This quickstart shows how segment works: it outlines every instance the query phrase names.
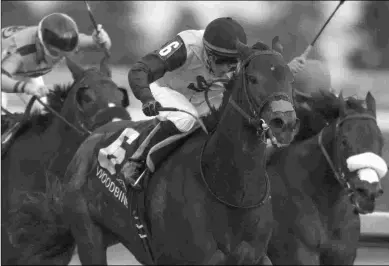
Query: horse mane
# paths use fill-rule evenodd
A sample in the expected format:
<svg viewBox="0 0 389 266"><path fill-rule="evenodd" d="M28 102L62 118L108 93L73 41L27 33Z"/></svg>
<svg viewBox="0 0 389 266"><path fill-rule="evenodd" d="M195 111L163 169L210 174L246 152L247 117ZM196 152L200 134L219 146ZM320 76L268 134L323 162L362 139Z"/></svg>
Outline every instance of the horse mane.
<svg viewBox="0 0 389 266"><path fill-rule="evenodd" d="M315 115L315 113L319 113L329 124L340 116L340 100L337 96L330 92L326 90L319 90L318 92L313 92L311 97L309 99L310 105L314 111L306 113L308 114ZM364 107L365 101L357 98L355 96L351 96L344 99L346 106L346 111L353 111L358 113L362 113L366 112L366 108ZM311 133L307 136L301 135L296 136L297 141L302 141L308 139L312 137L312 133L315 135L320 132L313 132L315 130L311 128Z"/></svg>
<svg viewBox="0 0 389 266"><path fill-rule="evenodd" d="M45 131L48 127L52 123L54 116L51 112L47 110L47 113L42 113L38 110L32 112L30 116L28 121L22 126L18 132L15 137L17 137L23 134L27 131L31 131L36 134L40 134ZM68 84L58 84L54 85L54 89L47 96L47 105L56 111L61 113L61 110L70 90L74 83L70 83Z"/></svg>

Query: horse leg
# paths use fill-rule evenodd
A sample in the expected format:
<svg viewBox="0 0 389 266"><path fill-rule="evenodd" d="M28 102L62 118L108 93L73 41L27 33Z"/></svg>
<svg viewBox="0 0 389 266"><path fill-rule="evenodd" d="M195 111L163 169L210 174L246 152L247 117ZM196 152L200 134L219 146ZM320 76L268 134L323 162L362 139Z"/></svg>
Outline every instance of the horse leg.
<svg viewBox="0 0 389 266"><path fill-rule="evenodd" d="M320 255L320 263L324 265L353 265L357 254L357 248L358 240L353 243L347 243L350 241L344 240L344 243L340 243L342 241L338 241L339 243L331 244L333 245L328 245Z"/></svg>
<svg viewBox="0 0 389 266"><path fill-rule="evenodd" d="M259 261L257 265L268 265L270 266L274 264L272 262L267 254L265 254Z"/></svg>
<svg viewBox="0 0 389 266"><path fill-rule="evenodd" d="M82 265L107 265L107 247L104 242L102 229L91 217L86 199L77 193L70 193L67 195L68 203L70 198L72 204L65 206L64 210L66 210L65 215L67 218L73 235L77 245L79 259Z"/></svg>
<svg viewBox="0 0 389 266"><path fill-rule="evenodd" d="M215 252L212 256L205 264L206 265L225 265L226 255L219 249L215 251Z"/></svg>
<svg viewBox="0 0 389 266"><path fill-rule="evenodd" d="M225 264L248 265L272 265L272 263L270 259L265 252L264 254L260 254L264 250L245 241L242 241L235 249L227 258L225 262Z"/></svg>

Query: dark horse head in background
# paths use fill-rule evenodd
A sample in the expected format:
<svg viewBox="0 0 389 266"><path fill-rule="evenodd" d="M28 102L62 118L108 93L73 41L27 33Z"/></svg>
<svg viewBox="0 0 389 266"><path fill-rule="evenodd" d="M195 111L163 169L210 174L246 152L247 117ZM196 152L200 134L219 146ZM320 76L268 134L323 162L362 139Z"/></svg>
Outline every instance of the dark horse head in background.
<svg viewBox="0 0 389 266"><path fill-rule="evenodd" d="M367 152L371 152L379 156L382 156L383 139L382 134L376 122L376 111L375 100L369 91L364 101L351 97L344 101L342 94L338 98L330 92L322 90L315 93L311 97L299 95L300 101L307 103L296 109L298 115L304 123L301 123L301 129L295 138L296 142L312 137L318 133L322 128L326 127L338 118L338 122L335 134L339 134L334 144L333 151L338 159L342 161L335 166L335 176L339 178L353 193L351 195L357 211L361 213L369 212L373 212L375 198L382 194L382 187L379 179L369 184L368 180L363 181L359 179L361 173L355 170L351 171L350 166L354 160L350 157ZM366 117L357 123L354 118L361 118ZM369 161L370 155L360 159ZM361 208L361 203L366 208Z"/></svg>
<svg viewBox="0 0 389 266"><path fill-rule="evenodd" d="M289 143L294 136L297 120L292 104L289 68L281 54L264 45L255 50L238 42L237 47L243 62L227 85L222 104L216 114L220 119L210 135L198 130L185 138L154 172L145 190L144 208L140 211L145 214L145 224L150 230L149 240L155 264L257 264L266 262L266 248L272 232L273 218L270 197L270 182L265 169L267 138L272 135L265 123L274 131L285 134L276 136L281 143ZM138 196L131 190L119 195L128 195L127 206L107 190L98 174L104 172L104 166L98 164L98 153L103 143L120 130L124 132L138 131L156 122L149 120L125 123L119 122L107 124L95 131L80 146L69 165L63 180L63 190L60 186L44 194L28 194L28 202L14 211L13 223L10 229L19 248L26 251L19 261L26 263L69 263L75 244L82 264L107 264L106 250L109 245L121 242L143 264L153 263L146 254L138 235L139 224L135 224L131 203L136 202ZM127 138L118 138L109 143L121 146ZM124 156L123 149L115 149L107 154L112 158L112 153L118 151ZM116 180L116 176L110 176L108 180ZM113 191L120 190L119 185ZM118 123L123 125L118 130ZM109 186L116 184L110 181Z"/></svg>
<svg viewBox="0 0 389 266"><path fill-rule="evenodd" d="M85 70L74 62L67 60L68 66L75 81L69 86L62 86L58 85L54 91L48 95L48 106L61 115L59 117L47 110L47 114L33 113L30 118L16 134L14 142L2 158L1 176L2 180L2 222L7 222L8 211L22 203L19 197L20 193L25 191L32 192L37 191L44 192L46 188L46 182L50 175L62 177L70 160L81 143L89 134L89 132L113 119L132 119L125 108L129 105L129 98L126 90L119 87L112 81L107 67L99 69L93 68ZM6 263L8 256L18 257L20 255L12 253L11 248L2 250L2 262ZM3 244L8 243L7 233L2 231ZM60 117L64 118L68 123L64 122Z"/></svg>
<svg viewBox="0 0 389 266"><path fill-rule="evenodd" d="M359 214L373 213L376 199L383 193L380 180L388 170L386 164L381 157L383 145L382 135L376 120L375 100L369 91L364 101L351 97L344 100L342 94L338 97L327 91L320 91L305 99L307 110L297 109L297 113L306 115L302 118L302 130L291 145L276 151L268 162L268 172L271 177L274 220L274 231L268 248L269 256L274 264L313 265L353 265L356 255L360 232L360 221Z"/></svg>

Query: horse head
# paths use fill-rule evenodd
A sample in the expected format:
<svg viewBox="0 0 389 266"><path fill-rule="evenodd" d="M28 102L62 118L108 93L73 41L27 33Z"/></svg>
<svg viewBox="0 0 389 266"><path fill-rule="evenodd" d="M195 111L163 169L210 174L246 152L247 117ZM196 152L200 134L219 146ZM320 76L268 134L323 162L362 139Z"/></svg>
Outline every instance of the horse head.
<svg viewBox="0 0 389 266"><path fill-rule="evenodd" d="M262 42L258 42L251 48L243 44L237 40L236 46L241 58L242 62L237 70L235 75L240 76L237 80L242 83L239 90L232 92L230 100L232 104L248 121L261 135L267 131L273 133L269 137L277 140L278 144L288 145L293 139L298 130L299 122L293 106L291 82L293 77L283 57L279 52L279 46L274 46L272 49ZM270 127L270 131L266 128L266 124Z"/></svg>
<svg viewBox="0 0 389 266"><path fill-rule="evenodd" d="M382 134L377 124L376 115L375 99L369 92L364 100L358 100L351 97L345 100L341 93L339 97L334 96L320 99L313 97L309 103L311 120L318 120L310 125L318 126L312 130L317 131L323 121L327 124L319 133L319 145L336 179L349 193L350 199L357 212L363 214L373 212L375 207L375 201L383 192L380 178L384 177L387 171L387 165L381 157L384 144Z"/></svg>
<svg viewBox="0 0 389 266"><path fill-rule="evenodd" d="M383 145L384 145L382 134L376 120L376 112L375 99L369 91L364 101L358 101L352 98L345 102L341 93L339 100L339 117L336 123L335 130L336 137L334 150L338 158L339 166L339 171L344 174L344 179L349 187L352 202L359 213L370 213L374 211L376 198L382 195L383 191L380 179L384 177L388 169L385 161L381 158ZM367 108L362 107L364 102Z"/></svg>
<svg viewBox="0 0 389 266"><path fill-rule="evenodd" d="M326 126L332 121L338 117L338 113L337 109L338 103L338 98L332 93L328 90L320 89L320 90L313 92L310 95L301 93L293 89L293 98L295 102L295 108L297 116L300 120L300 126L299 131L295 137L294 142L302 141L310 138L316 135Z"/></svg>
<svg viewBox="0 0 389 266"><path fill-rule="evenodd" d="M96 68L84 69L76 63L67 58L67 65L71 73L74 80L74 84L70 88L62 109L61 113L68 121L84 131L89 132L102 125L115 119L131 119L125 108L129 106L129 97L126 89L118 87L112 80L110 76L110 70L104 63L100 70Z"/></svg>

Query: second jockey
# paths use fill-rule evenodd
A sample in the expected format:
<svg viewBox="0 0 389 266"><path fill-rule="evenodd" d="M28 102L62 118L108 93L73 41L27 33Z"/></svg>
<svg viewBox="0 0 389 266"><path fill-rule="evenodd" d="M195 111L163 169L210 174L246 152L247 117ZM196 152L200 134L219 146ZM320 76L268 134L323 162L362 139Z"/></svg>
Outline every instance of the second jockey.
<svg viewBox="0 0 389 266"><path fill-rule="evenodd" d="M111 45L111 40L101 25L98 25L98 31L94 31L91 36L80 33L76 23L70 16L62 13L52 13L41 20L37 26L10 26L2 29L1 33L2 46L1 69L1 74L2 92L11 93L23 93L40 97L46 96L53 87L45 84L42 77L53 69L54 66L67 56L80 50L96 50L104 48L110 49Z"/></svg>
<svg viewBox="0 0 389 266"><path fill-rule="evenodd" d="M138 162L131 161L131 169L135 169L126 179L134 180L144 167L144 161L148 151L152 146L172 135L190 131L194 126L196 122L195 118L185 113L179 112L159 112L158 107L173 107L189 112L197 117L202 116L210 112L204 97L204 90L195 86L187 86L192 83L197 85L199 76L208 82L221 78L229 79L240 60L235 43L238 38L241 43L247 44L246 33L241 25L233 19L228 17L222 17L214 20L208 24L205 30L186 30L179 33L172 39L164 44L161 48L146 55L131 68L128 75L129 83L135 97L141 101L143 113L147 116L156 116L160 121L160 129L152 136L148 145L144 150ZM221 104L224 87L221 83L214 83L210 88L208 96L211 104L216 108Z"/></svg>

